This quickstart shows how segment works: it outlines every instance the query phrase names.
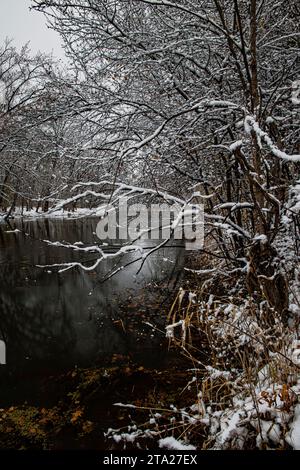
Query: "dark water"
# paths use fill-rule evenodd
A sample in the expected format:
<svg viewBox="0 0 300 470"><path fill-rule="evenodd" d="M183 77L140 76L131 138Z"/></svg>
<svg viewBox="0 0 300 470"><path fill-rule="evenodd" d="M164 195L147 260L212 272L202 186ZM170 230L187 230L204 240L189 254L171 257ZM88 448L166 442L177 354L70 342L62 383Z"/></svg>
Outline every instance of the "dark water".
<svg viewBox="0 0 300 470"><path fill-rule="evenodd" d="M137 274L141 261L130 264L127 268L105 281L106 276L118 267L139 257L140 253L130 253L119 258L105 260L94 272L85 272L76 268L60 274L54 269L43 269L36 266L73 261L81 261L88 265L93 263L98 254L78 252L67 248L49 246L41 240L73 242L82 241L86 246L100 243L95 234L97 219L61 220L13 220L9 225L0 223L0 339L5 341L7 349L7 364L0 366L0 379L24 377L28 380L37 375L46 375L67 368L109 364L114 355L127 355L147 366L156 365L165 360L166 351L160 347L163 335L155 333L144 321L149 321L164 329L163 310L172 297L183 263L183 252L175 247L164 248L150 255L139 274ZM6 233L17 228L22 231L17 233ZM140 242L149 247L149 241ZM108 247L107 251L114 251L114 247ZM165 262L166 257L173 262ZM2 382L1 391L5 388Z"/></svg>

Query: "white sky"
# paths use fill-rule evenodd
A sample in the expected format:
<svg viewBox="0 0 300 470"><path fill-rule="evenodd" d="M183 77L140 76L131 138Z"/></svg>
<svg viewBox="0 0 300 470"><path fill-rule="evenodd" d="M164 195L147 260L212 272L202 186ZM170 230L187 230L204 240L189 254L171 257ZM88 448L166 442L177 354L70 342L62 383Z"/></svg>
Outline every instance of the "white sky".
<svg viewBox="0 0 300 470"><path fill-rule="evenodd" d="M6 37L10 39L14 39L14 44L18 49L28 42L30 42L30 48L33 54L39 51L47 53L53 53L54 57L61 59L65 57L62 49L59 35L55 32L47 27L44 15L35 11L30 11L31 0L0 0L0 42L2 44Z"/></svg>

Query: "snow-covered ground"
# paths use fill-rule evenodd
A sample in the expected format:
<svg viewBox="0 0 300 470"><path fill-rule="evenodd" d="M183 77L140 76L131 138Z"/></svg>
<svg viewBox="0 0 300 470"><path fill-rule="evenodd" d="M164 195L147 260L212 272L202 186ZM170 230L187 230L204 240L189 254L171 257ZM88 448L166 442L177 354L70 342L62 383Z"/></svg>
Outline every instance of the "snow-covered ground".
<svg viewBox="0 0 300 470"><path fill-rule="evenodd" d="M42 210L36 211L36 209L32 209L28 211L24 210L22 211L21 207L16 207L15 211L11 215L10 217L17 218L31 219L38 218L71 218L94 217L99 217L101 214L101 208L88 209L90 208L78 208L73 211L71 210L67 210L61 209L54 211L43 212ZM6 213L0 212L0 221L5 219Z"/></svg>

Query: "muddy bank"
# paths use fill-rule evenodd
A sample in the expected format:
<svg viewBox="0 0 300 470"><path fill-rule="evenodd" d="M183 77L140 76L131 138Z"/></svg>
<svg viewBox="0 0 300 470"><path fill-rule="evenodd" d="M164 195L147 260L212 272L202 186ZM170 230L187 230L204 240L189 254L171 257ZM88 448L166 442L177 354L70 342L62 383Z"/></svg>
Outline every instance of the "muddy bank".
<svg viewBox="0 0 300 470"><path fill-rule="evenodd" d="M132 444L114 440L104 435L109 428L128 430L128 426L139 425L148 421L152 413L168 409L173 405L179 407L191 405L195 402L196 390L192 387L186 387L188 378L193 373L187 373L187 368L191 365L178 355L168 369L147 369L124 358L116 357L114 366L104 368L74 369L56 376L45 378L41 385L39 399L35 398L22 404L11 403L10 406L0 409L0 449L41 449L48 450L87 449L104 450L130 448ZM155 439L150 439L139 444L148 448L158 448ZM131 404L137 408L128 408L114 405L116 403Z"/></svg>

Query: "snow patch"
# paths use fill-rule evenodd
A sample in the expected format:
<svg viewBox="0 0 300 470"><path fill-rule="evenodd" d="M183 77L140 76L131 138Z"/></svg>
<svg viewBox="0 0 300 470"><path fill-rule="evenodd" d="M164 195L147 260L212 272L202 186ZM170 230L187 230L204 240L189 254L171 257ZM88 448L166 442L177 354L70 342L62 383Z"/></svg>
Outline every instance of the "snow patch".
<svg viewBox="0 0 300 470"><path fill-rule="evenodd" d="M297 405L295 409L294 419L290 429L290 431L286 437L286 442L296 450L300 450L300 405Z"/></svg>
<svg viewBox="0 0 300 470"><path fill-rule="evenodd" d="M160 439L159 442L159 447L162 448L166 448L172 450L196 450L195 446L184 443L183 441L177 440L173 437L165 437L167 438Z"/></svg>

